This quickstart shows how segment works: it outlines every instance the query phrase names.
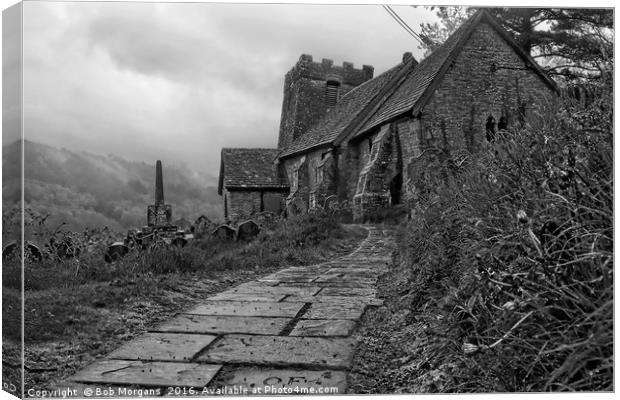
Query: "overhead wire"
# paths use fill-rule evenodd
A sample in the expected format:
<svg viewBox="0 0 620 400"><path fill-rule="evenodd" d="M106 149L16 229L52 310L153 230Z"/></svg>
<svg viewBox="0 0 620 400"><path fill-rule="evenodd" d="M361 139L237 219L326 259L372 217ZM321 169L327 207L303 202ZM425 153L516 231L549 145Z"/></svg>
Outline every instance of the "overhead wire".
<svg viewBox="0 0 620 400"><path fill-rule="evenodd" d="M388 5L381 5L384 9L402 28L419 42L423 45L426 45L423 39L398 15L395 10L394 10Z"/></svg>

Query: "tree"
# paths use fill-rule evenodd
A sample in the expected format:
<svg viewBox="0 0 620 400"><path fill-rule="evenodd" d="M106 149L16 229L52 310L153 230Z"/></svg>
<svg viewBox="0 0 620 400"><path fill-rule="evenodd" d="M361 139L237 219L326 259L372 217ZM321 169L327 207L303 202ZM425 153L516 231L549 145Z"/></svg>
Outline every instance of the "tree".
<svg viewBox="0 0 620 400"><path fill-rule="evenodd" d="M515 37L520 46L538 62L551 76L569 81L597 79L613 70L613 9L561 9L539 8L487 8L486 10L496 17L499 23ZM430 7L431 10L435 10L440 22L421 24L421 36L425 43L423 47L430 51L437 47L469 17L480 9L472 7Z"/></svg>

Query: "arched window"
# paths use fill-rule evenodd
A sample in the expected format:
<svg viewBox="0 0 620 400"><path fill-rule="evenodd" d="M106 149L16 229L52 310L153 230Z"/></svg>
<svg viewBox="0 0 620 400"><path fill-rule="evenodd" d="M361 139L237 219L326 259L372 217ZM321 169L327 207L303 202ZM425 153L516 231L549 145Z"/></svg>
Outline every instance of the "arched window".
<svg viewBox="0 0 620 400"><path fill-rule="evenodd" d="M339 89L340 83L337 81L327 81L326 84L326 105L329 107L336 105L337 101L338 101Z"/></svg>
<svg viewBox="0 0 620 400"><path fill-rule="evenodd" d="M493 142L495 138L496 126L496 125L494 117L490 115L487 119L486 124L486 137L488 142Z"/></svg>
<svg viewBox="0 0 620 400"><path fill-rule="evenodd" d="M498 129L499 131L503 130L507 130L508 125L508 121L506 116L501 116L499 121L498 124Z"/></svg>

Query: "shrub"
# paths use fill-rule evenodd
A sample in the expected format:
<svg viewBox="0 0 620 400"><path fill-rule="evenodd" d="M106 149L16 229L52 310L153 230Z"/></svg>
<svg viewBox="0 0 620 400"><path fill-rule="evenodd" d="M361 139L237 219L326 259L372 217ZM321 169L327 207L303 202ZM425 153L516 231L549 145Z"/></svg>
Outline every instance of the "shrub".
<svg viewBox="0 0 620 400"><path fill-rule="evenodd" d="M458 366L459 374L450 377L444 388L448 391L539 391L562 390L613 390L613 161L612 100L610 91L600 87L593 102L586 107L566 100L559 108L544 111L528 125L501 136L482 154L462 156L443 152L428 169L442 171L444 178L425 177L416 187L434 189L419 192L418 206L412 211L411 220L398 234L403 261L409 265L411 294L407 299L416 319L423 319L429 328L425 334L436 339L427 343L431 369L437 371ZM421 369L411 371L411 384L414 388L426 374Z"/></svg>

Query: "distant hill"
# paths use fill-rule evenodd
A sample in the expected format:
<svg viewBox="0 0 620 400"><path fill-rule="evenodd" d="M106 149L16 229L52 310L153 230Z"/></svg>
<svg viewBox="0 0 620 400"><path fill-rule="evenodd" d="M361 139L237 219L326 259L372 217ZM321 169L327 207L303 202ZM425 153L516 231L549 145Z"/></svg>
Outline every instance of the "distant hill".
<svg viewBox="0 0 620 400"><path fill-rule="evenodd" d="M70 229L79 230L88 227L108 227L115 230L123 230L140 227L146 224L146 207L154 202L155 182L155 159L150 163L129 161L113 155L99 155L86 152L62 149L26 140L24 149L25 179L24 191L26 206L44 214L50 214L50 224L66 223ZM195 172L184 166L163 164L165 201L173 208L173 220L182 219L193 221L202 214L214 219L222 219L222 199L217 193L217 180L215 176ZM3 212L19 200L20 142L3 146Z"/></svg>

